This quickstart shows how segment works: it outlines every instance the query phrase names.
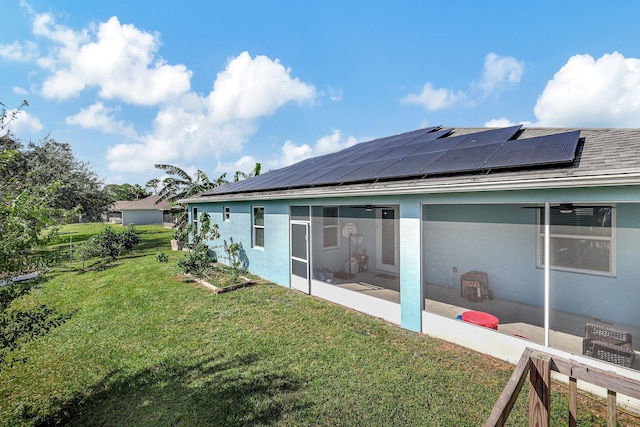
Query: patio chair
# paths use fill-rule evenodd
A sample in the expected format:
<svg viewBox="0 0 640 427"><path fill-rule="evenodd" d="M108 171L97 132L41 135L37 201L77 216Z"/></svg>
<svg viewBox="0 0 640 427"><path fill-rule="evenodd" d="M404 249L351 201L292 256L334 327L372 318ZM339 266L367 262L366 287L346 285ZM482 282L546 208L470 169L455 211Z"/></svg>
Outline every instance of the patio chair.
<svg viewBox="0 0 640 427"><path fill-rule="evenodd" d="M583 354L595 358L627 367L631 367L635 360L635 353L632 347L632 335L630 332L613 328L603 325L591 323L585 323L585 336L583 339Z"/></svg>

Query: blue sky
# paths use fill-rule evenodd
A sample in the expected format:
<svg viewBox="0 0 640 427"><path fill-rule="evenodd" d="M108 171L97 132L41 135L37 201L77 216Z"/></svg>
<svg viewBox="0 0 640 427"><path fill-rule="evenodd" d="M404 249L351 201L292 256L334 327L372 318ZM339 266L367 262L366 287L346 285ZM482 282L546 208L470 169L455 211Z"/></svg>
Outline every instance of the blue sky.
<svg viewBox="0 0 640 427"><path fill-rule="evenodd" d="M321 1L203 1L165 2L138 0L99 2L6 0L0 8L4 17L0 37L0 101L10 110L26 99L30 104L11 125L13 132L25 142L47 136L71 144L77 158L89 162L106 183L144 183L162 175L153 164L171 163L191 172L201 168L212 179L227 171L250 170L258 160L265 171L360 142L428 126L500 126L517 123L533 126L574 127L640 127L640 2L551 1L524 2L502 1Z"/></svg>

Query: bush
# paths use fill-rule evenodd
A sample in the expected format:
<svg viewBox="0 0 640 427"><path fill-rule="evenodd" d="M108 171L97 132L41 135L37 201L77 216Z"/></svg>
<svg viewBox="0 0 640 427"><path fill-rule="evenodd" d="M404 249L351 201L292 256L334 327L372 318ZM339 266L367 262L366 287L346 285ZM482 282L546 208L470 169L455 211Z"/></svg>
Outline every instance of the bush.
<svg viewBox="0 0 640 427"><path fill-rule="evenodd" d="M119 233L115 232L109 225L103 231L91 239L93 243L98 247L100 252L103 256L107 256L117 260L123 250L130 250L140 242L140 238L136 232L135 227L131 224L126 231Z"/></svg>
<svg viewBox="0 0 640 427"><path fill-rule="evenodd" d="M197 245L184 257L178 261L178 265L184 273L194 275L199 278L206 276L210 271L212 262L208 252L208 247L205 245Z"/></svg>
<svg viewBox="0 0 640 427"><path fill-rule="evenodd" d="M209 255L209 248L207 242L210 240L214 240L220 237L217 224L212 224L208 212L203 212L200 216L200 226L195 234L193 234L189 253L182 259L178 263L178 265L184 273L194 275L199 278L206 276L211 270L211 265L212 261ZM193 230L191 225L189 231Z"/></svg>
<svg viewBox="0 0 640 427"><path fill-rule="evenodd" d="M169 258L166 254L161 252L156 255L156 261L160 263L167 263L169 262Z"/></svg>

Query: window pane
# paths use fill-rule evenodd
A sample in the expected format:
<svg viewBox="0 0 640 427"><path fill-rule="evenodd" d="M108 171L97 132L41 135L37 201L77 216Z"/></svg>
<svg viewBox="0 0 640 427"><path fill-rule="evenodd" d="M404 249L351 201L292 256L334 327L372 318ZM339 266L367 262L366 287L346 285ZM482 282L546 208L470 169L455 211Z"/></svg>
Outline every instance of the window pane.
<svg viewBox="0 0 640 427"><path fill-rule="evenodd" d="M307 264L308 263L295 260L292 260L292 274L306 279L307 277Z"/></svg>
<svg viewBox="0 0 640 427"><path fill-rule="evenodd" d="M551 237L550 241L551 265L558 267L564 267L573 269L598 271L607 272L611 271L610 259L611 245L610 241L606 240L582 239ZM544 264L544 252L542 255L542 261ZM544 245L543 240L539 244Z"/></svg>
<svg viewBox="0 0 640 427"><path fill-rule="evenodd" d="M325 227L323 230L323 248L330 248L338 246L338 227Z"/></svg>
<svg viewBox="0 0 640 427"><path fill-rule="evenodd" d="M309 210L309 206L291 206L291 220L307 221L310 219Z"/></svg>
<svg viewBox="0 0 640 427"><path fill-rule="evenodd" d="M292 256L300 259L307 260L307 245L306 226L299 224L292 224L291 229Z"/></svg>
<svg viewBox="0 0 640 427"><path fill-rule="evenodd" d="M323 210L323 224L324 226L335 225L337 226L339 221L338 216L338 208L336 207L324 207Z"/></svg>
<svg viewBox="0 0 640 427"><path fill-rule="evenodd" d="M254 225L263 226L264 226L264 208L260 207L256 207L255 209L254 207Z"/></svg>
<svg viewBox="0 0 640 427"><path fill-rule="evenodd" d="M578 235L608 237L612 236L611 220L612 212L612 207L575 207L569 212L564 212L558 209L551 209L550 228L551 234L568 235ZM540 221L540 225L544 225L544 212L541 210Z"/></svg>
<svg viewBox="0 0 640 427"><path fill-rule="evenodd" d="M264 228L255 228L255 239L254 246L263 247L264 247Z"/></svg>

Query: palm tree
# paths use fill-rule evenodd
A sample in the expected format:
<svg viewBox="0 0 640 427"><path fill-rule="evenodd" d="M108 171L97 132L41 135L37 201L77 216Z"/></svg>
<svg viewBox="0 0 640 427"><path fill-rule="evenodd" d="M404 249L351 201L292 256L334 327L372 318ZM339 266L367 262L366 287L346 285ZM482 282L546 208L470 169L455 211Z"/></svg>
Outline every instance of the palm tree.
<svg viewBox="0 0 640 427"><path fill-rule="evenodd" d="M154 179L150 179L145 185L145 188L152 189L153 189L153 194L157 194L157 190L161 183L161 180L158 178L152 178Z"/></svg>
<svg viewBox="0 0 640 427"><path fill-rule="evenodd" d="M247 179L255 176L259 176L260 174L261 169L261 165L258 161L256 163L253 170L248 174L244 172L240 171L236 171L234 175L234 182L238 182L242 179Z"/></svg>
<svg viewBox="0 0 640 427"><path fill-rule="evenodd" d="M164 164L156 164L155 167L164 171L169 176L162 180L163 187L158 194L159 197L156 203L166 200L173 205L172 214L177 217L176 226L178 230L184 230L188 222L188 213L185 206L178 204L178 201L195 195L225 183L225 173L212 182L202 170L198 170L193 178L182 169L176 166Z"/></svg>

